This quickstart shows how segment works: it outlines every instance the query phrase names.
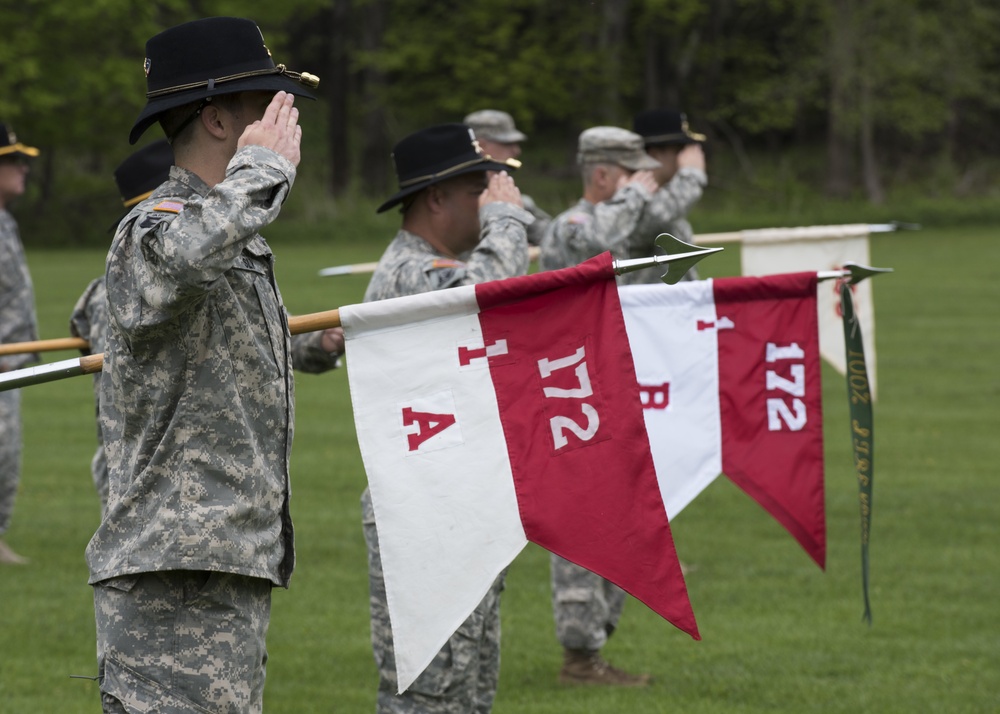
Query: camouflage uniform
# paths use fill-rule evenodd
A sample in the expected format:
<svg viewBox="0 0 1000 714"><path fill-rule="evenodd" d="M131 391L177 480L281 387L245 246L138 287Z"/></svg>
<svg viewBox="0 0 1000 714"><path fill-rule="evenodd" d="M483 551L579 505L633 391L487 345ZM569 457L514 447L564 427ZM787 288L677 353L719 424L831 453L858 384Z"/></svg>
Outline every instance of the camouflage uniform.
<svg viewBox="0 0 1000 714"><path fill-rule="evenodd" d="M533 199L529 196L522 194L521 198L525 209L536 219L527 228L527 240L529 245L540 246L547 230L553 218L546 212L537 206Z"/></svg>
<svg viewBox="0 0 1000 714"><path fill-rule="evenodd" d="M91 281L76 303L70 318L70 330L73 335L87 340L90 346L86 354L104 353L108 324L107 306L105 280L103 276ZM91 461L91 472L94 485L100 499L102 519L106 510L108 494L108 477L107 466L99 420L99 399L101 374L97 373L94 378L95 411L97 415L97 447Z"/></svg>
<svg viewBox="0 0 1000 714"><path fill-rule="evenodd" d="M38 340L32 283L16 222L7 210L0 208L0 320L0 344ZM0 391L0 538L8 530L20 478L21 452L20 390ZM19 354L0 357L0 372L18 369L39 361L38 354Z"/></svg>
<svg viewBox="0 0 1000 714"><path fill-rule="evenodd" d="M78 300L70 317L70 330L73 335L87 340L90 346L85 354L95 354L104 352L108 327L107 296L104 276L92 280ZM321 345L322 331L292 336L292 360L295 369L313 373L319 373L336 367L338 357L325 352ZM91 472L94 485L100 499L102 519L106 510L108 494L108 478L107 465L99 419L100 373L94 375L95 410L97 414L97 447L91 461Z"/></svg>
<svg viewBox="0 0 1000 714"><path fill-rule="evenodd" d="M628 183L614 193L612 197L596 204L584 199L554 219L543 240L540 259L541 270L552 270L572 266L608 250L616 260L650 254L649 247L662 228L660 221L669 209L668 195L662 190L652 195L641 185ZM596 652L605 644L609 635L617 626L625 600L625 592L609 581L555 554L550 555L553 609L558 640L566 650ZM615 154L605 152L623 150L644 156L639 136L617 129L595 128L581 135L581 153L577 155L579 163L617 163ZM584 153L584 144L589 141L598 142L588 146L589 156Z"/></svg>
<svg viewBox="0 0 1000 714"><path fill-rule="evenodd" d="M625 603L626 593L621 588L600 576L554 554L550 554L553 610L558 641L567 649L596 651L603 647L612 631L616 629Z"/></svg>
<svg viewBox="0 0 1000 714"><path fill-rule="evenodd" d="M372 647L380 676L376 710L380 714L487 714L491 711L499 676L500 634L499 604L504 575L498 577L481 603L443 647L429 666L402 695L397 695L392 636L385 594L378 540L370 494L367 488L362 495L362 520L368 551ZM401 230L384 253L365 293L366 302L526 274L528 262L525 225L533 220L527 212L507 203L491 203L480 209L482 231L480 244L460 262L439 253L417 235Z"/></svg>
<svg viewBox="0 0 1000 714"><path fill-rule="evenodd" d="M687 243L693 243L693 230L686 217L689 210L701 198L708 177L701 169L686 167L680 169L670 181L656 191L647 206L635 234L636 240L630 241L629 258L649 257L656 254L655 239L662 233L667 233ZM658 283L663 271L649 270L637 270L618 277L619 284L631 284ZM683 280L698 280L697 268L691 268L684 276Z"/></svg>
<svg viewBox="0 0 1000 714"><path fill-rule="evenodd" d="M272 585L287 587L294 565L293 533L289 510L289 465L294 409L287 317L274 276L272 251L257 231L275 218L295 178L295 165L270 149L251 145L236 151L223 181L211 189L192 172L173 166L169 179L129 213L119 227L108 256L106 276L109 322L100 397L100 417L109 472L108 512L86 550L97 616L99 673L106 711L147 710L145 701L159 701L166 711L195 711L194 705L167 702L194 701L204 712L259 712L266 654L264 647ZM173 637L158 641L161 631Z"/></svg>

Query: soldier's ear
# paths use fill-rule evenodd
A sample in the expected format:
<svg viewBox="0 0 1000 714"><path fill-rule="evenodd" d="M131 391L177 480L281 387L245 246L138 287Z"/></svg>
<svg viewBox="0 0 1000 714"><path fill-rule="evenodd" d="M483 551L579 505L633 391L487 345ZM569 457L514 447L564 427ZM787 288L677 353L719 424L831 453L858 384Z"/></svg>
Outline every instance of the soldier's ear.
<svg viewBox="0 0 1000 714"><path fill-rule="evenodd" d="M443 189L441 184L431 184L423 193L422 199L426 202L430 210L435 213L440 212L444 210L444 203L448 193L446 189Z"/></svg>
<svg viewBox="0 0 1000 714"><path fill-rule="evenodd" d="M228 121L230 115L226 117L223 116L223 110L219 107L209 103L202 109L198 118L205 129L214 137L220 139L224 139L228 130L231 128L231 122Z"/></svg>

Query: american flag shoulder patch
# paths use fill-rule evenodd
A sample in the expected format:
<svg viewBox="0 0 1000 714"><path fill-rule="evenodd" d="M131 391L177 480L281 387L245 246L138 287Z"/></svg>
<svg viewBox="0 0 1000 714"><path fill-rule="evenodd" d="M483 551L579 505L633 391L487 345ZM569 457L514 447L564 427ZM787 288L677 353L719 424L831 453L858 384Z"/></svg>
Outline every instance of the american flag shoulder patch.
<svg viewBox="0 0 1000 714"><path fill-rule="evenodd" d="M167 212L177 214L179 214L184 207L183 203L176 201L166 200L161 202L152 208L152 211L157 212Z"/></svg>
<svg viewBox="0 0 1000 714"><path fill-rule="evenodd" d="M449 259L434 259L431 264L431 269L458 268L466 266L463 262Z"/></svg>

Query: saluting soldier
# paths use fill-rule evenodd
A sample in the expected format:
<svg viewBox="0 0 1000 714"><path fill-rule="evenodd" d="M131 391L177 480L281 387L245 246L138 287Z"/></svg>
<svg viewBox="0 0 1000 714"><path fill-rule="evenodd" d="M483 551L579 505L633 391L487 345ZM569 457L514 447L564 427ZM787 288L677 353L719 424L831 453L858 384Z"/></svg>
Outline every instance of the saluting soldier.
<svg viewBox="0 0 1000 714"><path fill-rule="evenodd" d="M485 109L468 114L462 122L472 128L478 142L485 153L500 162L505 162L511 159L517 161L522 153L521 144L529 138L516 127L513 117L508 113L491 109ZM528 244L535 246L539 246L552 217L539 207L531 197L523 193L521 197L524 208L536 219L528 228Z"/></svg>
<svg viewBox="0 0 1000 714"><path fill-rule="evenodd" d="M577 158L584 184L584 195L581 201L554 219L542 244L540 263L542 269L549 270L572 266L605 251L610 251L617 260L633 255L633 249L647 242L640 229L657 188L653 172L661 165L645 152L641 136L622 128L603 126L585 130L579 137ZM557 638L563 648L563 664L558 680L565 684L588 684L622 686L643 686L649 683L649 675L629 673L613 666L602 657L601 650L617 627L627 595L620 587L568 560L551 553L552 602Z"/></svg>
<svg viewBox="0 0 1000 714"><path fill-rule="evenodd" d="M38 149L19 142L13 131L6 124L0 124L0 267L0 344L38 340L33 287L16 221L8 210L9 204L24 193L30 160L40 154ZM26 564L28 559L18 554L6 543L4 536L9 527L20 479L22 442L19 389L0 392L0 564ZM39 361L38 354L27 353L0 357L0 372L18 369Z"/></svg>
<svg viewBox="0 0 1000 714"><path fill-rule="evenodd" d="M633 120L633 130L642 136L646 152L661 164L653 173L658 185L639 225L638 234L645 241L632 243L630 258L647 257L656 253L655 238L662 233L667 233L687 243L693 243L693 230L687 218L688 213L701 197L708 181L703 146L706 139L705 135L691 131L684 113L671 109L653 109L638 113ZM656 283L661 279L656 271L636 271L619 277L620 284ZM694 280L699 276L693 266L684 276L684 280Z"/></svg>
<svg viewBox="0 0 1000 714"><path fill-rule="evenodd" d="M573 266L609 250L617 260L630 258L632 245L643 241L638 229L657 187L653 172L661 165L644 151L642 137L619 127L601 126L586 129L579 135L577 159L583 183L584 195L577 204L557 216L550 225L541 246L540 268L550 270Z"/></svg>
<svg viewBox="0 0 1000 714"><path fill-rule="evenodd" d="M378 213L401 204L402 227L383 254L363 297L366 302L526 274L528 263L526 228L534 219L522 206L521 195L508 171L515 166L486 157L468 126L461 124L443 124L424 129L401 140L394 148L393 157L400 190L378 208ZM498 577L481 603L443 647L429 666L402 695L397 695L394 652L373 507L368 489L362 495L363 527L368 550L372 646L379 673L377 708L378 714L486 714L491 711L499 675L500 633L499 603L504 575Z"/></svg>
<svg viewBox="0 0 1000 714"><path fill-rule="evenodd" d="M147 103L130 132L130 144L158 121L171 144L176 161L168 180L132 208L120 223L108 255L105 278L109 322L100 397L100 416L109 473L108 509L86 552L94 592L100 688L104 712L203 711L231 714L261 711L272 587L287 587L294 565L293 533L289 509L289 465L294 409L288 320L274 276L272 250L258 232L274 220L293 185L302 137L294 96L311 97L302 84L316 85L315 78L275 65L258 27L250 20L224 17L192 21L157 34L146 43Z"/></svg>

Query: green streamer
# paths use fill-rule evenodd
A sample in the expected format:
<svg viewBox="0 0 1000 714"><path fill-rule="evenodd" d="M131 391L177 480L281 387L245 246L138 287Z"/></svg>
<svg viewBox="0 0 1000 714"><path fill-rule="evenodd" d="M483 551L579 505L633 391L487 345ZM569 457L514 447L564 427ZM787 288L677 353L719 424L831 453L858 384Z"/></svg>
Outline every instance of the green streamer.
<svg viewBox="0 0 1000 714"><path fill-rule="evenodd" d="M874 440L872 402L860 324L854 309L852 293L847 280L841 283L840 292L845 340L849 405L854 465L858 482L861 528L861 553L864 608L863 618L871 627L872 619L870 599L869 553L872 513L872 499L874 464Z"/></svg>

